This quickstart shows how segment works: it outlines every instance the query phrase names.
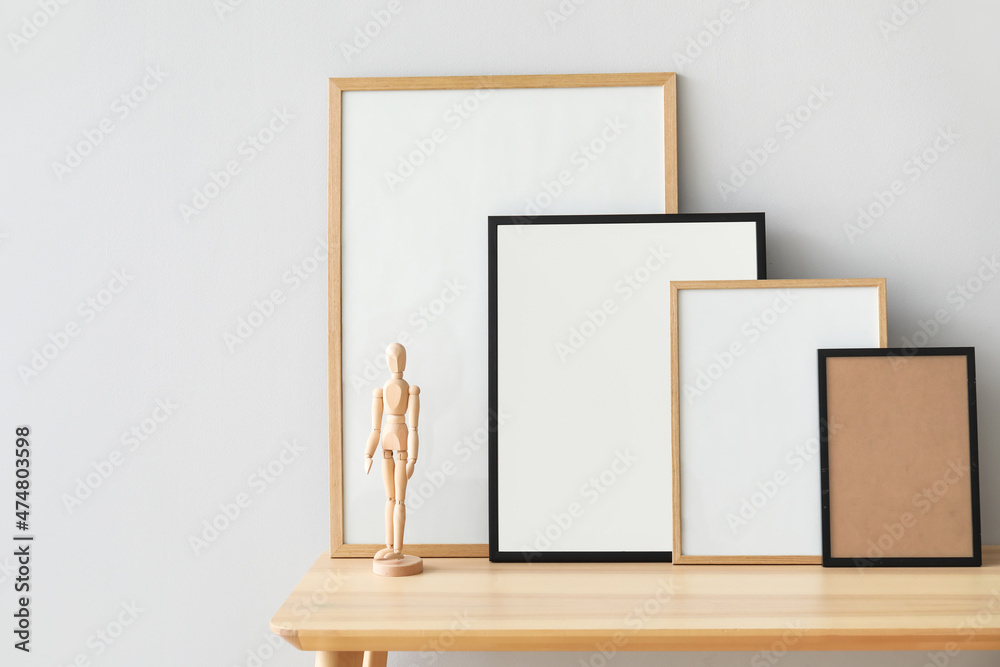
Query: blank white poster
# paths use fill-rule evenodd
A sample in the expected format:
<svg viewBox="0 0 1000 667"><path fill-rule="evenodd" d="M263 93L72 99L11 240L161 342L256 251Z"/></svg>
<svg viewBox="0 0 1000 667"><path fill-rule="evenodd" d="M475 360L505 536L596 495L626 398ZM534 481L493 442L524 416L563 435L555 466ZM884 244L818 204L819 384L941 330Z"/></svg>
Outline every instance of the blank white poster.
<svg viewBox="0 0 1000 667"><path fill-rule="evenodd" d="M629 87L384 91L343 92L342 306L344 521L346 543L382 543L384 495L382 481L361 475L365 441L370 430L371 392L388 378L383 353L388 342L402 341L408 350L407 380L422 387L421 457L407 491L407 543L484 543L488 541L487 386L487 220L489 215L665 212L664 95L662 86Z"/></svg>
<svg viewBox="0 0 1000 667"><path fill-rule="evenodd" d="M670 281L681 279L752 279L758 276L757 222L749 220L721 222L638 222L499 225L497 229L497 381L499 414L497 488L498 549L504 552L543 554L547 552L668 552L672 549L670 407Z"/></svg>
<svg viewBox="0 0 1000 667"><path fill-rule="evenodd" d="M817 349L824 348L880 347L881 326L879 287L872 286L705 289L679 289L677 318L679 354L678 376L680 435L681 543L682 556L821 556L821 524ZM790 284L820 281L775 281Z"/></svg>

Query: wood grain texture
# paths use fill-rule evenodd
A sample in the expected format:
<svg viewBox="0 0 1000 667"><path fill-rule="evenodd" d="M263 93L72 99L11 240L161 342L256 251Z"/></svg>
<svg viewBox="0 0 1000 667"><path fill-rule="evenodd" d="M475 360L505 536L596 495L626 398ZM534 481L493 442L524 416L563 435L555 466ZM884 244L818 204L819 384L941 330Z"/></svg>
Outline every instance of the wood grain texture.
<svg viewBox="0 0 1000 667"><path fill-rule="evenodd" d="M886 278L876 279L811 279L672 281L670 296L671 393L672 419L671 428L672 464L673 562L678 565L702 565L707 564L730 565L752 564L767 565L785 564L792 565L822 564L822 556L727 556L687 555L683 553L682 538L681 501L680 405L678 295L680 289L771 289L794 288L877 287L880 347L887 347Z"/></svg>
<svg viewBox="0 0 1000 667"><path fill-rule="evenodd" d="M366 653L354 651L355 652L323 652L317 653L315 663L316 667L363 667L365 654Z"/></svg>
<svg viewBox="0 0 1000 667"><path fill-rule="evenodd" d="M670 320L671 324L670 341L671 393L671 447L672 511L673 515L672 524L673 537L672 544L672 560L677 563L678 556L682 553L682 536L679 519L681 502L680 453L680 419L679 352L679 339L677 323L678 301L678 290L676 282L672 281L670 292Z"/></svg>
<svg viewBox="0 0 1000 667"><path fill-rule="evenodd" d="M593 651L610 641L617 650L846 650L1000 650L1000 547L985 547L983 568L889 569L883 570L751 565L705 568L658 564L496 564L483 559L430 559L421 576L389 580L373 575L366 560L319 558L271 620L271 629L302 650L329 651L530 650Z"/></svg>
<svg viewBox="0 0 1000 667"><path fill-rule="evenodd" d="M813 565L822 565L822 556L794 555L759 556L699 556L678 554L675 550L674 563L681 565Z"/></svg>
<svg viewBox="0 0 1000 667"><path fill-rule="evenodd" d="M664 134L664 171L666 184L665 191L665 213L679 213L678 203L679 195L677 152L676 75L671 73L667 75L662 84L664 92L664 119L665 123Z"/></svg>
<svg viewBox="0 0 1000 667"><path fill-rule="evenodd" d="M342 93L351 91L434 90L662 86L664 91L665 213L678 213L676 90L676 73L598 73L563 75L514 75L492 76L336 78L329 79L329 195L328 208L329 230L328 316L329 322L329 439L330 501L330 552L333 557L371 557L381 546L370 551L371 545L349 545L345 543L343 501L342 307L341 300L342 272ZM488 554L488 545L411 544L404 551L423 557L480 557Z"/></svg>
<svg viewBox="0 0 1000 667"><path fill-rule="evenodd" d="M675 83L676 73L663 72L659 73L593 73L562 75L514 75L480 76L404 77L340 78L330 79L332 85L343 91L433 90L548 88L620 87L637 86L661 86Z"/></svg>
<svg viewBox="0 0 1000 667"><path fill-rule="evenodd" d="M672 286L676 289L756 289L807 288L864 287L874 287L879 288L879 298L884 299L886 279L882 278L874 279L778 279L756 280L717 280L695 281L672 281Z"/></svg>
<svg viewBox="0 0 1000 667"><path fill-rule="evenodd" d="M335 554L344 544L343 506L342 391L342 366L341 251L341 143L342 101L340 89L331 81L329 95L330 120L329 135L329 197L328 208L329 224L328 247L328 319L329 325L328 344L329 382L328 391L329 411L330 551Z"/></svg>
<svg viewBox="0 0 1000 667"><path fill-rule="evenodd" d="M887 314L887 287L886 280L882 279L879 283L878 288L879 311L880 333L880 340L879 347L883 348L888 347Z"/></svg>

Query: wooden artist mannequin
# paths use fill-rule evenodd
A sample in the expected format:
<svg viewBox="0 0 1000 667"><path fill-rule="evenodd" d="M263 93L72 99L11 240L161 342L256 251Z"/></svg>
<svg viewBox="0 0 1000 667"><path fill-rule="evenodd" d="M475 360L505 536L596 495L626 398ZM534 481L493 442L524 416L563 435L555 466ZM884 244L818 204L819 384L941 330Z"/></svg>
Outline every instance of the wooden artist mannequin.
<svg viewBox="0 0 1000 667"><path fill-rule="evenodd" d="M365 455L365 474L369 473L373 462L372 458L381 439L382 447L382 469L387 501L385 510L386 548L377 552L374 558L373 569L376 573L389 576L403 576L422 572L422 561L419 557L402 554L405 519L405 498L407 481L413 474L418 452L419 388L408 384L402 377L406 362L405 348L396 342L388 346L386 353L387 364L392 376L383 387L374 389L372 409L372 431L368 439ZM383 412L386 412L386 426L382 431ZM408 418L409 430L406 424Z"/></svg>

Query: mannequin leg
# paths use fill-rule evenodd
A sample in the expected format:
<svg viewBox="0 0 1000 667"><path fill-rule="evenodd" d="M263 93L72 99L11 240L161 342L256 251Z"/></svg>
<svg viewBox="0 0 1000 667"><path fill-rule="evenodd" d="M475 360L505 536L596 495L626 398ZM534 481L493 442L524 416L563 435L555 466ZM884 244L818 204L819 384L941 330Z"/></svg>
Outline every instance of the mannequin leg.
<svg viewBox="0 0 1000 667"><path fill-rule="evenodd" d="M394 531L393 548L396 554L402 554L403 539L405 524L405 499L407 482L406 469L406 451L400 453L403 458L397 462L395 469L395 497L396 499L394 517Z"/></svg>
<svg viewBox="0 0 1000 667"><path fill-rule="evenodd" d="M394 480L394 459L390 458L383 458L382 468L386 497L387 499L385 509L385 521L386 549L380 551L376 554L376 558L384 557L388 553L393 552L393 544L394 532L393 528L394 518L395 498L394 491L395 487Z"/></svg>

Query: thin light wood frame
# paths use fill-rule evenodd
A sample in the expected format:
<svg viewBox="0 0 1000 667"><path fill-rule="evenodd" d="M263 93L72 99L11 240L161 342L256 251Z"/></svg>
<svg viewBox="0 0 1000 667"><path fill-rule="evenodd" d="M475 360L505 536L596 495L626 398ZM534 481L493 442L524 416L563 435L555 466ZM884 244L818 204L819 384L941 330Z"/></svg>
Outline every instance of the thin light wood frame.
<svg viewBox="0 0 1000 667"><path fill-rule="evenodd" d="M329 80L329 198L328 211L329 227L328 250L329 388L330 557L371 557L384 545L378 544L345 544L344 525L343 440L342 285L342 94L351 91L402 91L627 87L662 87L664 126L664 213L678 212L676 104L676 73L627 73L621 74L531 75L386 78L333 78ZM485 544L408 544L405 552L424 557L488 557L489 545Z"/></svg>
<svg viewBox="0 0 1000 667"><path fill-rule="evenodd" d="M680 290L759 289L877 287L878 311L879 347L886 348L887 344L886 279L795 279L789 280L703 281L671 281L670 309L671 313L671 402L672 416L671 431L672 453L673 542L673 563L678 564L822 564L822 555L753 556L747 555L685 555L682 547L681 488L681 456L680 355L678 311L678 294Z"/></svg>

